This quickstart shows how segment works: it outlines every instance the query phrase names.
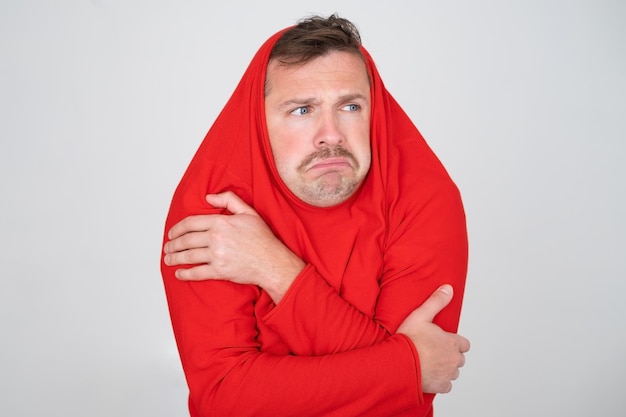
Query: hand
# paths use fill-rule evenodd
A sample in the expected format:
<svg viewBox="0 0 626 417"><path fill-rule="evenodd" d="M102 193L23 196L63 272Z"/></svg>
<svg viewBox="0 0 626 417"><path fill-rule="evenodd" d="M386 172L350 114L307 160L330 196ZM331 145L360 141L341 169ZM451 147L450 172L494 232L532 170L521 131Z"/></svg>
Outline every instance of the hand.
<svg viewBox="0 0 626 417"><path fill-rule="evenodd" d="M411 313L399 327L397 332L405 334L413 341L419 354L422 382L422 391L426 393L446 393L452 390L452 381L459 377L459 368L463 366L465 362L464 353L470 350L470 344L467 339L455 333L446 332L432 322L434 318L452 299L453 291L451 285L443 285L437 290L418 308Z"/></svg>
<svg viewBox="0 0 626 417"><path fill-rule="evenodd" d="M174 226L168 233L169 240L164 247L165 256L164 261L168 266L185 265L195 265L188 268L181 268L176 271L176 277L181 280L196 280L219 279L241 284L250 284L257 285L266 290L273 300L278 303L295 278L305 266L304 262L286 247L272 232L256 211L232 192L206 195L207 202L214 207L227 209L232 215L221 214L189 216Z"/></svg>

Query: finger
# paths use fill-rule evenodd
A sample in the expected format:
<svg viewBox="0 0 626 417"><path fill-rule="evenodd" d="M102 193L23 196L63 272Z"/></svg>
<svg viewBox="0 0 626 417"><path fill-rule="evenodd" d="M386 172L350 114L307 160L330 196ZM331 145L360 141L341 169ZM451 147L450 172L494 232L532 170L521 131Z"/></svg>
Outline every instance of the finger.
<svg viewBox="0 0 626 417"><path fill-rule="evenodd" d="M216 194L208 194L206 197L207 202L215 208L223 208L234 214L244 214L257 215L256 211L246 203L233 192L227 190L227 192Z"/></svg>
<svg viewBox="0 0 626 417"><path fill-rule="evenodd" d="M443 394L451 392L451 391L453 387L451 382L444 384L440 391L438 392Z"/></svg>
<svg viewBox="0 0 626 417"><path fill-rule="evenodd" d="M457 365L457 368L460 368L464 366L465 362L465 355L461 353L460 356L460 358Z"/></svg>
<svg viewBox="0 0 626 417"><path fill-rule="evenodd" d="M210 221L212 215L196 215L192 216L188 216L176 224L169 230L168 234L168 238L172 240L181 236L187 233L204 231L209 229Z"/></svg>
<svg viewBox="0 0 626 417"><path fill-rule="evenodd" d="M414 315L424 321L432 322L435 316L445 307L449 304L453 296L453 290L452 286L448 284L444 284L435 291L419 308L414 311Z"/></svg>
<svg viewBox="0 0 626 417"><path fill-rule="evenodd" d="M459 349L461 353L465 353L469 351L471 346L469 340L464 337L459 335L460 340L459 341Z"/></svg>
<svg viewBox="0 0 626 417"><path fill-rule="evenodd" d="M209 246L210 240L208 232L205 231L201 232L190 232L169 241L164 245L164 253L173 253L196 248L204 248Z"/></svg>
<svg viewBox="0 0 626 417"><path fill-rule="evenodd" d="M200 249L192 249L174 253L166 254L164 258L164 263L169 266L184 265L207 264L209 260L209 249L205 248Z"/></svg>
<svg viewBox="0 0 626 417"><path fill-rule="evenodd" d="M175 274L176 278L182 281L196 281L214 279L220 279L215 277L214 278L214 273L209 265L203 264L190 268L180 269L176 270Z"/></svg>

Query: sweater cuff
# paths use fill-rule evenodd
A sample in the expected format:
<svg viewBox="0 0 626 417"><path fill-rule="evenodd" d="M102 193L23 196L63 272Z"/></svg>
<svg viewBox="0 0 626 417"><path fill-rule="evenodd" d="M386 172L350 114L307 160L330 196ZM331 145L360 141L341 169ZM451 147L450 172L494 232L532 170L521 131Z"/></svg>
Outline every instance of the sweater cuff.
<svg viewBox="0 0 626 417"><path fill-rule="evenodd" d="M396 335L402 337L406 342L410 349L413 356L415 367L415 374L416 388L418 399L419 405L424 404L424 394L422 389L421 368L420 364L419 355L416 348L414 344L409 337L401 333L397 333Z"/></svg>
<svg viewBox="0 0 626 417"><path fill-rule="evenodd" d="M282 311L286 309L289 311L289 305L293 304L297 300L297 295L302 284L306 278L306 276L314 270L313 266L311 264L307 264L294 280L282 298L275 307L262 317L262 320L266 322L276 315L280 315Z"/></svg>

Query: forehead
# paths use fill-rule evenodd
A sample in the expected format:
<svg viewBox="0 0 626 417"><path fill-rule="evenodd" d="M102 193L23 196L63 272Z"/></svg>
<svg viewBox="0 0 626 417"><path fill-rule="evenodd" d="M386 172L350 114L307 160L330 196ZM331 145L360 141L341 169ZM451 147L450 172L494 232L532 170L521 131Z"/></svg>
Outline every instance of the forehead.
<svg viewBox="0 0 626 417"><path fill-rule="evenodd" d="M321 88L335 88L340 87L353 90L369 90L369 78L363 58L355 53L336 51L316 58L304 64L285 65L275 60L270 61L267 68L265 96L293 93L297 90L301 91L314 90Z"/></svg>

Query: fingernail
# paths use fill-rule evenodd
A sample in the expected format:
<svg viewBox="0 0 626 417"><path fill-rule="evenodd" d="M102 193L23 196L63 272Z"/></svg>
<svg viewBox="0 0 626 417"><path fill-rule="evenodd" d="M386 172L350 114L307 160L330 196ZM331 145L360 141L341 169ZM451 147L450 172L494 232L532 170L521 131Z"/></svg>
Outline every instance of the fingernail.
<svg viewBox="0 0 626 417"><path fill-rule="evenodd" d="M445 284L440 287L439 290L445 294L448 295L452 294L452 288L449 284Z"/></svg>
<svg viewBox="0 0 626 417"><path fill-rule="evenodd" d="M167 265L169 265L170 258L169 255L165 255L167 256L164 256L164 263Z"/></svg>

